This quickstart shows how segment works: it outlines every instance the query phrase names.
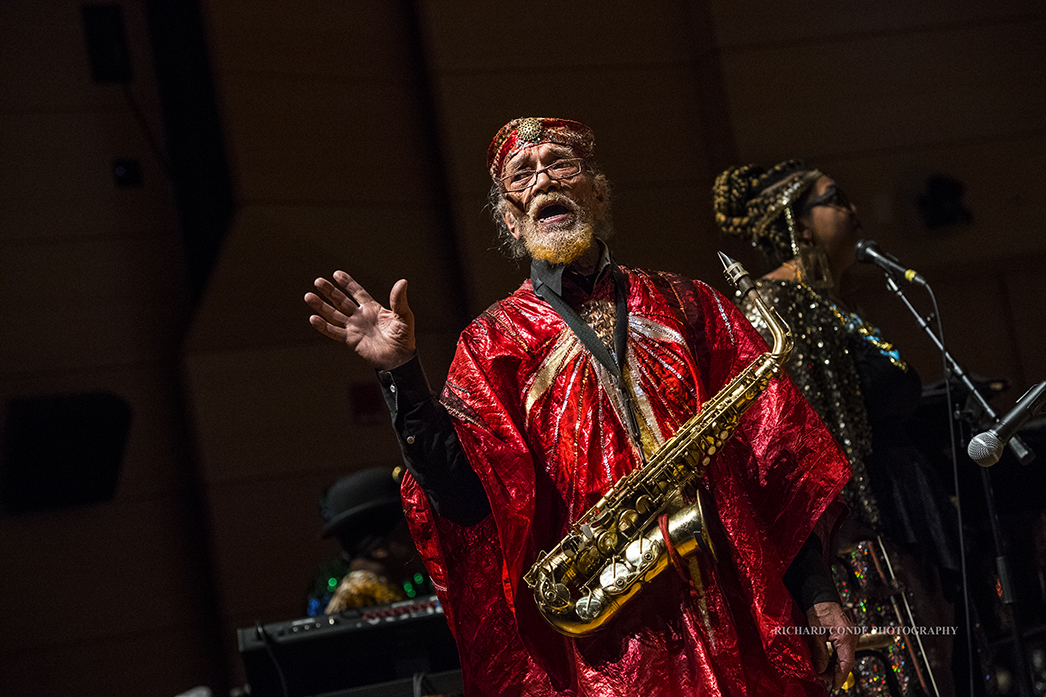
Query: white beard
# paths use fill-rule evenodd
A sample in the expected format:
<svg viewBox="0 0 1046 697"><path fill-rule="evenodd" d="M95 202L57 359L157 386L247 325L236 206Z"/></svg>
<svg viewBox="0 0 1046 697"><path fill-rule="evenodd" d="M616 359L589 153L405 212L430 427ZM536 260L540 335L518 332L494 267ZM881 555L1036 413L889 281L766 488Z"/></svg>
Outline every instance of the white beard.
<svg viewBox="0 0 1046 697"><path fill-rule="evenodd" d="M562 194L553 193L536 200L530 205L531 212L517 218L522 240L532 258L558 265L570 264L582 256L594 241L594 223L590 214L570 198ZM542 225L534 216L538 209L550 201L566 207L574 217L566 225Z"/></svg>

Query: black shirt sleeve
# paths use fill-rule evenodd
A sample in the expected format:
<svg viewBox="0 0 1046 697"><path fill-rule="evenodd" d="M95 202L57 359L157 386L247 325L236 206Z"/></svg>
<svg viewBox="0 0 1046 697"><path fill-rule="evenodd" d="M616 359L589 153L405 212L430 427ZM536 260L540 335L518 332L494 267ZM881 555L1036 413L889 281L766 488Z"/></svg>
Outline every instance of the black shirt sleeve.
<svg viewBox="0 0 1046 697"><path fill-rule="evenodd" d="M792 562L784 576L784 584L797 603L804 612L820 602L833 602L842 604L829 567L823 558L821 541L816 534L811 534Z"/></svg>
<svg viewBox="0 0 1046 697"><path fill-rule="evenodd" d="M389 371L378 371L378 376L407 467L439 515L459 525L468 526L476 524L490 513L490 506L481 482L466 458L447 411L433 395L419 358L415 355L409 362Z"/></svg>

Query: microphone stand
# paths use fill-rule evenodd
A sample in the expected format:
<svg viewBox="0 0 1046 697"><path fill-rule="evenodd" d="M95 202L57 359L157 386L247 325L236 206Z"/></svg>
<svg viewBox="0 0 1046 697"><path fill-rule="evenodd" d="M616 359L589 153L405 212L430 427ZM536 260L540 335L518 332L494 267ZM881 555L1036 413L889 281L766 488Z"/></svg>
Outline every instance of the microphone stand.
<svg viewBox="0 0 1046 697"><path fill-rule="evenodd" d="M1010 581L1009 564L1005 554L1001 528L998 517L993 490L988 468L979 466L996 556L996 565L1004 607L1007 611L1015 654L1020 693L1022 697L1029 697L1033 694L1030 682L1031 676L1021 629L1018 624L1017 603ZM887 289L899 297L941 352L950 373L959 379L979 405L989 420L994 421L999 417L976 388L966 372L951 356L938 336L906 296L891 273L885 272ZM1035 454L1016 434L1007 444L1023 466L1035 459ZM974 628L967 626L967 632L972 632ZM965 602L971 602L965 597Z"/></svg>

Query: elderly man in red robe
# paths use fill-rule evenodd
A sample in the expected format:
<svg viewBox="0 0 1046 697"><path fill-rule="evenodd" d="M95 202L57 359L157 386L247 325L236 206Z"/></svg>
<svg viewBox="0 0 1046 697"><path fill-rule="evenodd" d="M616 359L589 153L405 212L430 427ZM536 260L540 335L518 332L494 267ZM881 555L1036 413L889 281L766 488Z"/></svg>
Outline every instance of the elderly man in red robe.
<svg viewBox="0 0 1046 697"><path fill-rule="evenodd" d="M850 468L828 431L786 377L775 378L709 465L697 487L708 504L708 534L717 554L698 554L693 563L655 577L599 631L583 637L559 634L544 620L523 577L542 551L553 548L615 482L636 469L733 377L767 349L760 336L728 300L703 282L617 265L604 241L610 232L609 189L593 158L595 140L589 127L566 119L526 118L511 121L500 130L487 150L495 217L513 254L531 257L531 276L514 294L490 307L462 333L442 395L433 396L416 352L405 279L395 283L385 308L343 270L315 283L317 292L305 295L316 330L347 345L378 370L409 471L401 490L411 528L459 647L466 695L822 695L843 683L853 666L854 638L821 553L830 510Z"/></svg>

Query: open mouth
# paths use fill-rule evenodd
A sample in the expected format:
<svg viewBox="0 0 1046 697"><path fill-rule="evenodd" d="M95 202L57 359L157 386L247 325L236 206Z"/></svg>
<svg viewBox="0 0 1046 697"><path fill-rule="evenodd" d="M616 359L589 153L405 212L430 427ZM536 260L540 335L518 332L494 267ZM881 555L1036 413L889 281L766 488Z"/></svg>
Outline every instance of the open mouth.
<svg viewBox="0 0 1046 697"><path fill-rule="evenodd" d="M535 217L538 222L555 222L563 219L571 213L564 205L554 203L543 207L538 211Z"/></svg>

